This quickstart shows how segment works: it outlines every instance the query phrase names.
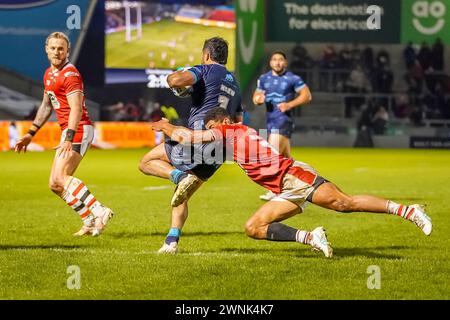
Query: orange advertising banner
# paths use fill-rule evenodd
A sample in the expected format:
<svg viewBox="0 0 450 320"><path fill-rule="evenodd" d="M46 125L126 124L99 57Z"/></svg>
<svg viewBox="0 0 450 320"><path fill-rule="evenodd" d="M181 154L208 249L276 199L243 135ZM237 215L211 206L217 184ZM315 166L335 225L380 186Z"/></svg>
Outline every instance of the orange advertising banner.
<svg viewBox="0 0 450 320"><path fill-rule="evenodd" d="M0 151L6 151L10 149L9 144L9 128L10 122L2 121L0 121Z"/></svg>
<svg viewBox="0 0 450 320"><path fill-rule="evenodd" d="M95 122L95 132L94 145L98 145L101 149L101 144L108 145L117 148L132 148L151 147L155 146L155 134L147 122Z"/></svg>
<svg viewBox="0 0 450 320"><path fill-rule="evenodd" d="M146 122L96 122L93 146L99 148L111 149L120 148L131 148L152 147L156 145L155 140L155 133ZM42 127L34 137L32 141L34 147L30 148L30 151L35 150L52 149L58 145L61 137L61 130L58 122L48 122ZM15 122L15 128L10 129L11 125L11 121L0 121L0 150L4 151L9 150L9 139L16 140L27 133L32 123L31 121L19 121Z"/></svg>

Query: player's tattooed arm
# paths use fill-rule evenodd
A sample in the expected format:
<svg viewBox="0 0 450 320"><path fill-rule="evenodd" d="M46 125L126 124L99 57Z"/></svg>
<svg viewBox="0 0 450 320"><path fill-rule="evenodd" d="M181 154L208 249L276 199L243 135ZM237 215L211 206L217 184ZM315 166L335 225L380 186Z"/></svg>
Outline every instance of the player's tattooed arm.
<svg viewBox="0 0 450 320"><path fill-rule="evenodd" d="M284 112L299 106L307 104L312 100L312 95L308 87L309 86L304 86L303 88L298 91L298 96L294 99L288 102L286 102L278 104L278 106L282 112Z"/></svg>
<svg viewBox="0 0 450 320"><path fill-rule="evenodd" d="M44 91L42 103L41 104L37 111L37 113L33 122L33 124L37 125L37 126L41 127L46 123L49 118L51 114L53 109L49 98L47 94Z"/></svg>
<svg viewBox="0 0 450 320"><path fill-rule="evenodd" d="M37 132L46 122L49 118L52 112L52 106L49 99L48 95L44 91L43 99L41 104L37 111L35 118L32 125L29 129L28 133L27 133L19 139L17 141L15 147L15 152L20 153L21 151L26 152L28 146L33 138Z"/></svg>
<svg viewBox="0 0 450 320"><path fill-rule="evenodd" d="M179 70L172 73L168 75L167 80L168 85L172 88L177 87L182 87L194 85L196 80L194 75L192 72L183 70Z"/></svg>

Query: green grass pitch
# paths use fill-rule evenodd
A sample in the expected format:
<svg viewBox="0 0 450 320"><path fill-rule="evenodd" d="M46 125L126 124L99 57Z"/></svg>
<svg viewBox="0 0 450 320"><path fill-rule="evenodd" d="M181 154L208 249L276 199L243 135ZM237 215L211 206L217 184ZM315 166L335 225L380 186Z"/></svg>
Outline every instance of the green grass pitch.
<svg viewBox="0 0 450 320"><path fill-rule="evenodd" d="M186 23L176 22L172 20L164 20L162 21L143 25L142 39L138 40L134 40L128 43L125 40L125 31L106 35L106 52L105 56L107 68L148 68L150 60L154 60L157 68L164 68L173 69L176 67L199 64L201 56L201 51L205 40L215 36L220 36L229 42L229 57L227 65L230 71L235 69L235 30L216 27L208 27L201 25ZM175 65L170 65L170 59L175 59ZM194 61L189 61L189 55L192 55ZM165 58L161 57L163 52L167 54ZM152 59L149 55L150 51L154 55ZM133 37L137 31L133 31ZM173 46L176 40L176 47Z"/></svg>
<svg viewBox="0 0 450 320"><path fill-rule="evenodd" d="M0 153L0 217L0 299L296 299L450 299L450 251L449 195L450 187L450 153L446 151L294 148L294 157L311 164L323 175L350 193L368 193L389 198L402 203L426 203L434 224L433 234L428 238L411 223L394 216L369 214L338 214L310 204L306 212L285 221L291 226L310 229L323 224L336 255L331 260L301 244L258 241L245 237L243 224L262 203L257 197L265 191L249 180L237 165L225 165L195 194L190 203L190 215L180 241L180 253L175 256L156 255L168 230L170 208L169 204L173 187L169 181L143 175L137 170L138 161L147 150L90 150L75 175L83 180L99 200L114 209L116 214L100 238L75 238L71 236L81 225L79 218L68 206L49 191L47 184L53 152L18 154L10 152ZM80 266L81 288L73 291L67 288L67 268L72 265ZM370 265L380 266L382 288L369 290L367 286Z"/></svg>

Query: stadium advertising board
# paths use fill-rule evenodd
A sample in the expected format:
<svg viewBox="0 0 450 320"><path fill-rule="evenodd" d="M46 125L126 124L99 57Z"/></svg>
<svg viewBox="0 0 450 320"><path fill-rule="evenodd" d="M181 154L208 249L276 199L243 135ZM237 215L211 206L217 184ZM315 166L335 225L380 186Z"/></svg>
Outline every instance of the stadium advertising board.
<svg viewBox="0 0 450 320"><path fill-rule="evenodd" d="M161 74L160 69L173 70L179 67L186 67L200 64L201 50L206 39L216 36L222 37L229 42L229 57L227 65L229 70L235 70L235 9L232 0L202 1L141 1L125 2L107 0L105 4L106 13L105 38L105 53L106 83L127 83L127 77L133 77L133 82L147 82L149 87L164 87L164 84L157 80ZM130 72L121 72L116 70L134 70ZM137 70L141 70L140 74L133 71Z"/></svg>
<svg viewBox="0 0 450 320"><path fill-rule="evenodd" d="M419 0L402 0L402 31L401 35L403 44L411 41L415 43L420 43L424 41L428 41L432 38L440 37L445 44L450 44L450 1L438 0L427 1Z"/></svg>
<svg viewBox="0 0 450 320"><path fill-rule="evenodd" d="M252 0L237 0L236 4L237 26L237 74L242 90L244 91L248 84L259 69L261 60L264 54L264 34L265 30L264 7L264 1Z"/></svg>
<svg viewBox="0 0 450 320"><path fill-rule="evenodd" d="M26 1L22 0L0 0L0 47L4 50L0 50L0 66L27 76L35 80L42 81L42 73L48 66L48 61L43 47L47 35L56 30L63 31L68 35L72 45L71 61L75 62L81 42L82 31L86 28L96 1L80 0L75 2L71 0Z"/></svg>
<svg viewBox="0 0 450 320"><path fill-rule="evenodd" d="M154 132L146 122L112 122L95 122L95 132L94 136L93 147L104 149L131 148L154 147L156 142ZM28 149L31 151L37 151L50 150L59 144L61 137L61 130L58 122L48 122L37 133ZM0 151L6 151L11 149L14 145L17 139L27 133L32 123L31 121L17 121L13 128L10 121L0 121Z"/></svg>
<svg viewBox="0 0 450 320"><path fill-rule="evenodd" d="M376 0L365 2L357 0L285 0L281 1L268 0L268 12L272 12L267 17L267 40L273 42L326 42L349 43L353 42L368 43L406 43L410 41L418 43L432 39L441 38L445 44L450 44L450 2L442 0L402 0L398 1L382 0ZM376 5L379 9L380 23L379 28L370 29L371 17L374 12L371 7Z"/></svg>
<svg viewBox="0 0 450 320"><path fill-rule="evenodd" d="M410 139L410 148L429 149L450 149L450 137L438 137L416 136L411 136Z"/></svg>
<svg viewBox="0 0 450 320"><path fill-rule="evenodd" d="M285 0L281 1L269 0L268 5L268 10L271 14L267 16L267 40L273 42L334 42L387 43L397 43L400 39L399 17L400 13L400 2L388 0L373 0L364 4L358 0ZM367 23L371 15L367 9L374 4L380 8L381 24L381 29L369 29Z"/></svg>

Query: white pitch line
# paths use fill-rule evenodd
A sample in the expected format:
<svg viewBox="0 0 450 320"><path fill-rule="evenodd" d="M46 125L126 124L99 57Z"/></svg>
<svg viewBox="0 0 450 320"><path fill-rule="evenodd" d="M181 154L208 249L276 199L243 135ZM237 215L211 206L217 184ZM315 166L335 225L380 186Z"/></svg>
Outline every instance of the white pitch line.
<svg viewBox="0 0 450 320"><path fill-rule="evenodd" d="M163 185L161 186L152 186L144 187L143 190L148 191L162 190L166 189L170 189L172 187L168 185Z"/></svg>

